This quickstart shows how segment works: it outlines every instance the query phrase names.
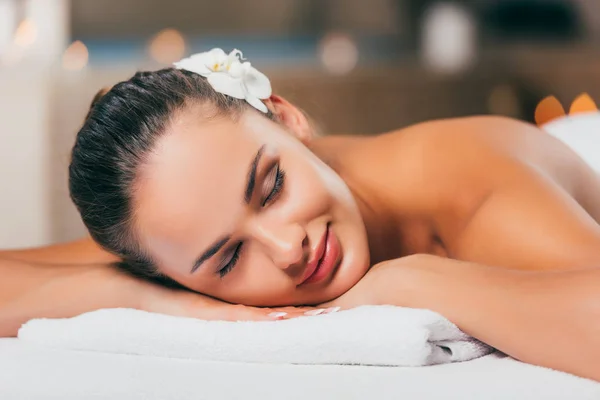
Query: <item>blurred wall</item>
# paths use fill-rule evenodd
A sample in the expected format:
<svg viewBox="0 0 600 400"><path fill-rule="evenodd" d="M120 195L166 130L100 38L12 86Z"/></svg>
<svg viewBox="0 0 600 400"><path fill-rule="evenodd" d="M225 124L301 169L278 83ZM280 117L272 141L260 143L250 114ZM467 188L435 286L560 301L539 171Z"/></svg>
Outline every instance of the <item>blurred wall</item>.
<svg viewBox="0 0 600 400"><path fill-rule="evenodd" d="M287 64L285 68L259 60L250 60L271 77L275 92L285 96L305 110L329 133L372 134L427 120L479 114L498 114L531 120L536 103L544 96L554 93L566 105L578 94L587 91L600 102L600 0L572 0L581 5L587 30L595 36L587 43L530 43L524 42L478 48L476 62L471 69L448 75L438 74L424 68L416 54L407 52L401 57L365 62L364 52L357 68L344 75L331 74L319 64L318 49L313 50L313 64ZM130 59L124 62L91 64L79 71L68 71L61 67L60 53L54 58L28 58L5 67L0 53L0 181L2 189L0 200L0 248L34 246L77 238L85 234L81 221L68 196L67 173L70 149L93 96L100 88L128 78L139 68L158 68L141 54L142 59ZM317 32L324 26L332 29L364 31L394 37L410 25L408 14L402 12L401 4L417 4L419 0L254 0L250 1L224 0L217 2L181 0L164 1L154 0L73 0L71 9L73 24L57 30L56 44L70 29L75 36L111 39L116 47L129 36L142 36L142 44L159 29L173 25L183 30L224 36L235 33L244 37L260 33L267 37L302 32L307 29ZM39 5L60 4L63 25L66 0L33 0ZM43 19L52 14L36 10L36 15ZM324 15L314 15L317 9L323 11Z"/></svg>
<svg viewBox="0 0 600 400"><path fill-rule="evenodd" d="M77 37L127 37L148 36L169 25L190 34L228 35L235 34L256 34L265 36L298 33L312 33L325 28L342 29L351 28L358 31L366 31L376 33L396 31L396 7L399 2L395 0L368 0L369 12L365 12L366 0L232 0L206 1L170 0L167 6L164 0L78 0L73 3L73 34Z"/></svg>
<svg viewBox="0 0 600 400"><path fill-rule="evenodd" d="M586 28L592 37L595 42L600 42L600 1L596 0L573 0L579 7L582 16L585 24Z"/></svg>
<svg viewBox="0 0 600 400"><path fill-rule="evenodd" d="M53 84L48 75L29 69L0 74L0 181L2 190L0 194L0 248L42 245L52 241L52 232L49 208L51 201L48 188L51 183L48 160L51 137L53 136L50 126L52 110L50 100Z"/></svg>

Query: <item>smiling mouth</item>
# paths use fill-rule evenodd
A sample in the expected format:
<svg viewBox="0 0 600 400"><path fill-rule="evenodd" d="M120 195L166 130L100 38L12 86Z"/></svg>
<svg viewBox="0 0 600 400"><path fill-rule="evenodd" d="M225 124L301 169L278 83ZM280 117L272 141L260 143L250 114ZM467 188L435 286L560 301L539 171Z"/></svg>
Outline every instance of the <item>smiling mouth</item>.
<svg viewBox="0 0 600 400"><path fill-rule="evenodd" d="M305 285L322 281L332 272L339 263L341 252L341 247L339 241L328 223L327 229L317 248L315 255L316 259L308 263L304 277L300 285Z"/></svg>

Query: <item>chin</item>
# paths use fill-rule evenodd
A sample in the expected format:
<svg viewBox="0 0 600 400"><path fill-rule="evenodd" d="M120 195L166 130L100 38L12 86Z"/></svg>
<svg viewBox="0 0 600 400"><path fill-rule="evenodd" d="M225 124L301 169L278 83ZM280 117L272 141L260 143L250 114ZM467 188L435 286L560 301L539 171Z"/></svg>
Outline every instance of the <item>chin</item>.
<svg viewBox="0 0 600 400"><path fill-rule="evenodd" d="M340 278L331 288L330 294L332 298L336 298L342 295L348 291L360 281L367 271L365 267L364 272L356 271L352 274L348 274L345 276Z"/></svg>
<svg viewBox="0 0 600 400"><path fill-rule="evenodd" d="M353 286L367 273L370 267L370 254L366 242L356 240L352 243L346 244L345 248L350 250L344 252L344 257L334 278L336 285L345 286L345 292Z"/></svg>
<svg viewBox="0 0 600 400"><path fill-rule="evenodd" d="M341 265L331 281L319 294L315 296L312 302L307 304L313 305L333 300L347 292L361 280L368 270L369 265L367 259L359 263L356 262L351 265Z"/></svg>

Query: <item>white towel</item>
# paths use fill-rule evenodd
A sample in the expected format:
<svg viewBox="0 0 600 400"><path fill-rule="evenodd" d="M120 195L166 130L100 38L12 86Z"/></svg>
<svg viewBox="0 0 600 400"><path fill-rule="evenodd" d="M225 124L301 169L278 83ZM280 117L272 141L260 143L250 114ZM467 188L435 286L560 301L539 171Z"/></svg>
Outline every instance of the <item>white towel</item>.
<svg viewBox="0 0 600 400"><path fill-rule="evenodd" d="M266 363L317 364L351 364L397 366L420 366L470 360L490 353L493 349L461 332L456 326L438 314L428 310L386 306L365 306L354 309L331 314L277 321L245 322L207 321L163 315L128 309L109 309L92 312L68 319L38 319L29 321L20 328L18 336L21 341L55 348L202 360Z"/></svg>

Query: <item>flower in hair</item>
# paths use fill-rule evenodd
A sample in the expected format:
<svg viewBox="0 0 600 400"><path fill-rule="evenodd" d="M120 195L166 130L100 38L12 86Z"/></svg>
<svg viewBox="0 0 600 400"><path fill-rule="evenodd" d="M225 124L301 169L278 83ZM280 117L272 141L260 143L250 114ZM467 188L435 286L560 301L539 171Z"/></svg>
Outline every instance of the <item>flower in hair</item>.
<svg viewBox="0 0 600 400"><path fill-rule="evenodd" d="M271 96L272 91L269 79L243 58L242 52L236 49L227 54L219 47L206 52L195 54L173 64L177 68L196 73L206 78L215 91L239 99L244 99L251 105L264 113L269 112L262 100L267 99Z"/></svg>

